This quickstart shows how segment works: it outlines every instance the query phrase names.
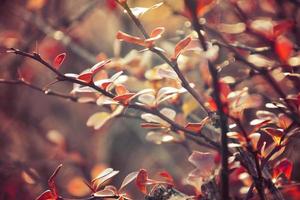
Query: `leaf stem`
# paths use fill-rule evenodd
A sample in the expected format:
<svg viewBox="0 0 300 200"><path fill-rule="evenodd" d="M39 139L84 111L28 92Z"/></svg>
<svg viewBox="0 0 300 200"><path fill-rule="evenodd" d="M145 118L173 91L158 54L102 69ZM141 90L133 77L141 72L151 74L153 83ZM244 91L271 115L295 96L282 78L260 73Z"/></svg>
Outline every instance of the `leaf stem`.
<svg viewBox="0 0 300 200"><path fill-rule="evenodd" d="M213 92L213 96L217 106L217 111L220 117L221 137L221 150L222 158L221 181L221 193L222 199L226 200L230 199L229 194L229 176L228 159L229 153L227 132L229 132L228 123L228 119L224 111L224 106L221 99L221 92L219 82L219 75L217 70L211 61L208 60L208 65L210 73L212 78ZM201 32L203 29L202 25L199 23L196 10L198 2L194 0L185 0L185 6L190 10L192 24L194 29L197 33L200 45L201 45L204 51L208 50L207 44L203 34Z"/></svg>

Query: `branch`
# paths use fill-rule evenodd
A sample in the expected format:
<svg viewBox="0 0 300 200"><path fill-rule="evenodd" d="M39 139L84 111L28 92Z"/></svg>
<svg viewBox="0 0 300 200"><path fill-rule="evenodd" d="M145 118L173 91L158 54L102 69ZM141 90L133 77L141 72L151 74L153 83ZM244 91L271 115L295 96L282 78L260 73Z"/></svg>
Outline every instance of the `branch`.
<svg viewBox="0 0 300 200"><path fill-rule="evenodd" d="M254 53L259 53L266 52L271 50L271 48L267 46L259 47L250 47L244 44L238 43L239 42L225 44L225 43L222 42L214 39L214 40L210 41L213 43L211 44L216 44L220 46L222 46L228 48L229 48L230 45L231 47L240 49L248 51L253 54Z"/></svg>
<svg viewBox="0 0 300 200"><path fill-rule="evenodd" d="M15 15L16 15L22 20L33 25L42 32L46 35L60 42L67 47L75 54L87 62L91 64L95 63L97 62L96 58L97 57L76 43L70 36L63 32L54 28L55 27L51 26L43 20L44 19L37 15L33 14L21 7L17 7L17 12L11 13ZM57 37L57 33L59 33L60 37ZM34 16L34 20L32 19Z"/></svg>
<svg viewBox="0 0 300 200"><path fill-rule="evenodd" d="M259 159L257 150L254 150L252 143L246 131L242 125L240 120L236 118L232 118L235 122L239 128L246 141L246 146L247 150L251 153L254 159L255 163L256 173L257 173L256 175L252 175L254 183L260 197L260 199L264 200L265 198L264 191L264 187L263 183L264 179L262 175L262 169L259 162Z"/></svg>
<svg viewBox="0 0 300 200"><path fill-rule="evenodd" d="M189 83L180 70L178 66L177 62L173 62L168 58L160 51L155 48L155 46L149 49L149 50L156 54L157 55L169 65L175 72L181 81L182 82L182 86L190 93L199 104L201 107L208 115L210 112L206 107L202 101L200 95L191 87ZM145 39L149 38L149 36L145 29L139 20L132 12L127 3L122 3L124 4L120 4L125 10L127 12L131 19L142 33Z"/></svg>
<svg viewBox="0 0 300 200"><path fill-rule="evenodd" d="M150 108L135 104L130 104L128 105L123 105L125 106L148 113L155 115L161 118L169 123L174 130L184 131L182 132L186 133L187 138L191 139L197 143L213 149L218 150L220 145L209 138L202 134L197 133L189 130L178 124L174 121L170 120L169 118L162 114L158 111ZM92 88L99 92L105 96L112 98L116 97L115 96L115 95L95 85L93 82L87 83L74 78L68 77L63 74L56 69L50 64L44 60L43 60L39 54L35 53L32 54L15 49L11 49L6 52L11 53L15 53L15 54L30 58L40 63L57 75L57 80L61 81L65 81L73 83L76 83L82 86L87 86ZM208 144L202 141L196 139L195 137L199 137L205 140ZM37 87L36 90L40 90Z"/></svg>
<svg viewBox="0 0 300 200"><path fill-rule="evenodd" d="M264 77L267 82L278 95L281 99L282 98L286 105L288 109L291 113L286 113L292 120L297 122L298 125L300 125L300 119L298 115L288 101L285 94L277 82L274 78L268 71L268 69L258 67L252 63L251 63L243 56L231 45L230 46L227 40L226 40L222 34L212 28L208 26L204 26L206 30L212 33L220 38L225 45L223 46L225 47L233 53L234 53L236 59L245 64L251 69L259 74Z"/></svg>
<svg viewBox="0 0 300 200"><path fill-rule="evenodd" d="M222 158L221 181L221 195L224 200L230 199L229 194L229 176L228 159L229 155L228 142L227 132L229 132L228 125L228 120L226 115L224 112L224 107L221 98L221 92L219 82L219 75L215 67L212 62L208 60L208 65L209 69L212 79L214 100L215 100L220 118L221 134L221 144ZM208 47L204 37L201 31L203 28L201 24L199 23L196 10L197 6L197 1L191 0L185 0L185 4L189 10L191 14L192 20L191 18L192 24L194 29L197 33L200 44L205 52L208 50Z"/></svg>
<svg viewBox="0 0 300 200"><path fill-rule="evenodd" d="M33 85L30 83L24 80L10 80L0 79L0 84L20 85L23 85L47 95L58 97L65 99L70 100L74 102L78 102L78 97L73 96L53 91L49 89L44 89L37 86Z"/></svg>

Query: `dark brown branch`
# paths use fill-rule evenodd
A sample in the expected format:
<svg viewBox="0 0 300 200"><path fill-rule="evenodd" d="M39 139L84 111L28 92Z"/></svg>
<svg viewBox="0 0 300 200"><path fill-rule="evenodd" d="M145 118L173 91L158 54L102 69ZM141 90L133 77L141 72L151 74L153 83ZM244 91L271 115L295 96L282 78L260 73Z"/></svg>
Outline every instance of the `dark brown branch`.
<svg viewBox="0 0 300 200"><path fill-rule="evenodd" d="M182 131L187 134L187 137L192 140L193 140L197 143L212 148L216 150L220 150L218 144L209 138L202 134L196 133L185 128L181 126L174 121L165 116L158 111L150 108L135 104L129 104L131 105L124 105L129 107L127 108L132 108L148 113L158 116L169 123L174 130L178 130ZM43 60L39 54L34 53L32 54L15 49L12 49L7 52L10 53L15 53L15 54L30 58L40 63L57 75L57 80L61 81L65 81L73 83L76 83L83 86L87 86L92 88L104 95L108 97L113 98L115 97L115 95L97 86L92 82L88 83L74 78L68 77L61 73L44 60ZM204 139L204 140L209 143L207 144L195 138L198 137Z"/></svg>
<svg viewBox="0 0 300 200"><path fill-rule="evenodd" d="M180 70L178 66L177 62L173 62L168 58L160 51L158 50L154 47L153 47L149 49L149 50L156 54L170 66L175 72L181 81L182 82L182 86L190 93L199 104L201 107L206 113L207 114L209 114L209 111L205 106L201 99L200 95L191 87L189 83ZM127 4L125 3L126 4L121 4L121 5L125 10L127 12L131 19L135 24L141 32L146 39L150 37L149 36L141 23L138 18L136 18Z"/></svg>
<svg viewBox="0 0 300 200"><path fill-rule="evenodd" d="M228 120L226 115L224 112L224 107L221 98L221 92L219 82L219 75L217 70L211 61L208 60L208 65L210 73L212 78L213 92L213 96L217 106L219 117L220 115L221 138L221 148L222 158L221 181L221 193L222 199L226 200L230 199L229 194L229 176L228 159L229 155L228 142L227 132L229 132L228 125ZM208 50L208 47L205 39L201 31L203 28L201 24L199 23L196 10L198 1L193 0L185 0L185 6L189 9L192 19L192 24L194 29L197 33L200 44L205 52Z"/></svg>
<svg viewBox="0 0 300 200"><path fill-rule="evenodd" d="M236 118L232 118L235 122L240 130L246 142L246 146L247 150L251 153L253 157L255 162L255 166L257 175L252 175L255 186L261 199L263 200L265 199L264 188L264 184L263 186L264 179L262 175L262 169L259 162L259 159L257 150L253 148L252 143L246 131L242 125L240 120Z"/></svg>

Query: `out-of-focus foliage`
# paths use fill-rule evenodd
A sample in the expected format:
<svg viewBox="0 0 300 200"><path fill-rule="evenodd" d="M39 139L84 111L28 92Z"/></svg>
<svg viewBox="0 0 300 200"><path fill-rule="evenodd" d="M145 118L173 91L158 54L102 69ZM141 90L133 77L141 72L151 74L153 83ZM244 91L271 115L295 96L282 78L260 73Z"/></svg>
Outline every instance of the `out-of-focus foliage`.
<svg viewBox="0 0 300 200"><path fill-rule="evenodd" d="M300 2L296 0L225 0L146 0L75 0L69 1L25 0L4 0L0 7L0 153L0 199L35 199L42 200L71 198L149 199L170 199L174 197L181 199L222 199L221 192L223 178L224 156L228 166L230 197L261 199L276 198L297 199L299 174L293 171L299 164L297 149L300 120L299 65ZM221 138L222 114L228 119L229 132ZM224 154L223 137L228 138L228 155ZM212 91L218 91L219 102ZM189 8L189 2L195 3L193 9ZM211 70L212 65L217 73L217 77Z"/></svg>

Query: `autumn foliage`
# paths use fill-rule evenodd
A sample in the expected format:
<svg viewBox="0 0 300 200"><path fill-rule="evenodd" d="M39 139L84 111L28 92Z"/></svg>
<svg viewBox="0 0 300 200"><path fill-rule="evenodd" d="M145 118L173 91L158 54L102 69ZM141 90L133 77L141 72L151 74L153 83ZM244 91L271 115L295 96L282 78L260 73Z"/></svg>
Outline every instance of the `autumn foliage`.
<svg viewBox="0 0 300 200"><path fill-rule="evenodd" d="M184 200L273 199L278 200L299 198L300 190L298 183L299 175L298 137L300 124L300 58L299 54L300 36L300 5L299 1L263 0L153 0L145 1L109 0L76 2L81 9L71 9L72 5L63 1L28 0L24 1L5 1L1 26L7 29L0 31L0 62L1 109L0 116L2 123L0 130L1 153L0 168L0 199L66 200L71 199L113 199ZM59 15L50 15L56 8Z"/></svg>

